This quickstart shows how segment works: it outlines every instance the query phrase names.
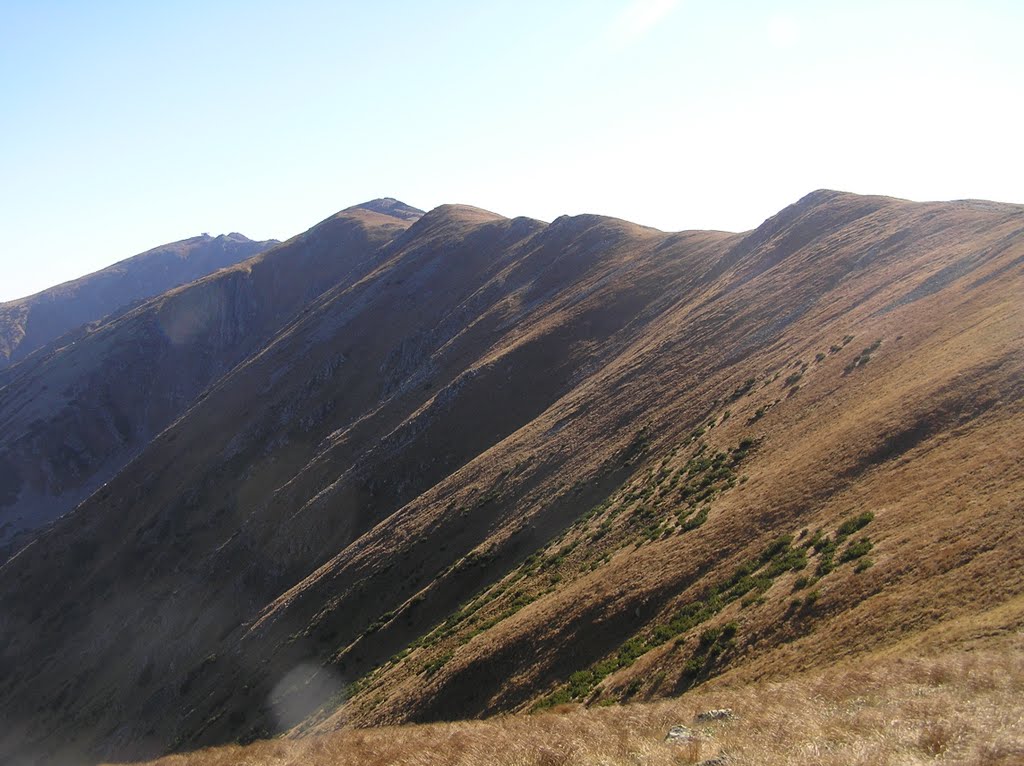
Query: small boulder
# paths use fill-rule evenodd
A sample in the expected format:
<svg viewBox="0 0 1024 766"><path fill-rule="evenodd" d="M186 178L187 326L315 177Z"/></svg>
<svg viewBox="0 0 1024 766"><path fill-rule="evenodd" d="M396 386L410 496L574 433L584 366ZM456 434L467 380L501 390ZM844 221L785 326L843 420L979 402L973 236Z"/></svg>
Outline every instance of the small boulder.
<svg viewBox="0 0 1024 766"><path fill-rule="evenodd" d="M699 722L728 720L733 720L735 717L731 709L727 708L721 709L714 709L703 712L696 716L696 720Z"/></svg>
<svg viewBox="0 0 1024 766"><path fill-rule="evenodd" d="M666 744L670 745L684 758L686 763L698 763L702 757L710 755L712 759L717 756L718 746L709 733L695 731L683 725L675 725L670 730L665 739Z"/></svg>
<svg viewBox="0 0 1024 766"><path fill-rule="evenodd" d="M700 736L687 727L682 725L675 725L669 731L665 739L666 742L673 743L686 743L700 738Z"/></svg>

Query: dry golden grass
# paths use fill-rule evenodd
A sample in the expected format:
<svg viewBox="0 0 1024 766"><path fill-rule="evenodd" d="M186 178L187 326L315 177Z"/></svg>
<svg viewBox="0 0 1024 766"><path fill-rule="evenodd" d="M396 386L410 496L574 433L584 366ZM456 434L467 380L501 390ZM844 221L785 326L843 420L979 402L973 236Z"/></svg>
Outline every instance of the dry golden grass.
<svg viewBox="0 0 1024 766"><path fill-rule="evenodd" d="M780 682L731 689L699 690L666 702L578 710L568 705L540 715L511 716L487 720L342 731L303 739L262 742L246 747L232 746L161 758L151 766L371 766L379 764L474 766L615 766L630 764L653 766L696 762L725 753L729 764L756 766L800 764L831 766L910 764L1023 764L1024 756L1024 644L1018 639L1013 646L997 651L959 651L935 657L864 660L844 668L824 670ZM709 740L682 746L665 742L667 730L680 723L709 735ZM733 709L736 719L705 724L694 723L696 713L721 706Z"/></svg>

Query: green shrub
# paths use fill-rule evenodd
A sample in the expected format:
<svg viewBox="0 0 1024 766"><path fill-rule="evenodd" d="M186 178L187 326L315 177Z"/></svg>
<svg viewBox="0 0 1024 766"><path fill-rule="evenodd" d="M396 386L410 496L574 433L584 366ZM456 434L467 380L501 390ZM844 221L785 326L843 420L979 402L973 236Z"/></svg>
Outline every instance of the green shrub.
<svg viewBox="0 0 1024 766"><path fill-rule="evenodd" d="M819 543L814 546L819 556L816 574L819 577L825 576L834 569L834 558L837 545L835 541L828 538L823 538Z"/></svg>
<svg viewBox="0 0 1024 766"><path fill-rule="evenodd" d="M565 704L572 700L569 691L567 687L562 687L543 698L534 705L532 709L538 711L558 705Z"/></svg>
<svg viewBox="0 0 1024 766"><path fill-rule="evenodd" d="M692 656L684 665L683 670L685 675L695 676L700 673L704 665L704 659L700 656Z"/></svg>
<svg viewBox="0 0 1024 766"><path fill-rule="evenodd" d="M844 551L841 557L841 562L846 562L863 557L872 550L873 544L866 536L859 540L850 544Z"/></svg>
<svg viewBox="0 0 1024 766"><path fill-rule="evenodd" d="M699 637L699 648L706 648L716 643L722 633L722 628L715 627L704 630Z"/></svg>
<svg viewBox="0 0 1024 766"><path fill-rule="evenodd" d="M738 443L737 447L730 450L731 458L734 465L746 458L751 449L755 447L757 443L754 438L745 437Z"/></svg>
<svg viewBox="0 0 1024 766"><path fill-rule="evenodd" d="M732 392L729 401L734 401L740 398L749 392L754 386L756 382L755 378L751 377L746 380Z"/></svg>
<svg viewBox="0 0 1024 766"><path fill-rule="evenodd" d="M568 690L571 698L579 698L587 695L597 683L596 675L591 670L581 670L570 675L568 683Z"/></svg>
<svg viewBox="0 0 1024 766"><path fill-rule="evenodd" d="M769 544L760 555L759 563L764 564L788 550L793 538L791 535L782 535Z"/></svg>
<svg viewBox="0 0 1024 766"><path fill-rule="evenodd" d="M849 373L854 369L865 365L871 360L871 354L878 349L882 342L882 339L878 339L861 351L844 369L844 373Z"/></svg>
<svg viewBox="0 0 1024 766"><path fill-rule="evenodd" d="M874 519L874 514L870 511L865 511L855 517L846 520L837 528L836 537L839 542L855 532L860 530Z"/></svg>
<svg viewBox="0 0 1024 766"><path fill-rule="evenodd" d="M669 624L659 624L654 630L650 639L650 643L655 646L660 645L664 643L675 636L675 633Z"/></svg>
<svg viewBox="0 0 1024 766"><path fill-rule="evenodd" d="M620 649L618 656L620 667L625 667L632 664L638 658L647 652L650 648L645 640L641 637L633 637L625 642Z"/></svg>
<svg viewBox="0 0 1024 766"><path fill-rule="evenodd" d="M831 550L834 551L836 546L835 541L828 537L816 533L814 538L812 540L812 546L816 552L820 554L823 552Z"/></svg>
<svg viewBox="0 0 1024 766"><path fill-rule="evenodd" d="M691 531L699 527L706 522L708 516L709 506L705 505L698 513L684 521L681 527L686 531Z"/></svg>
<svg viewBox="0 0 1024 766"><path fill-rule="evenodd" d="M447 652L432 660L426 663L421 671L429 677L433 675L441 669L446 664L450 661L453 656L453 652Z"/></svg>

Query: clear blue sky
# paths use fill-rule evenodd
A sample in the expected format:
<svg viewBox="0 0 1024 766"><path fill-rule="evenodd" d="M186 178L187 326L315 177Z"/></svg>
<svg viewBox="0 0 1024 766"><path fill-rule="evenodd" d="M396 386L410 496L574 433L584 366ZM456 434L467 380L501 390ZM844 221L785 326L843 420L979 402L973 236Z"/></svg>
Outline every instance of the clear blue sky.
<svg viewBox="0 0 1024 766"><path fill-rule="evenodd" d="M985 198L1024 203L1024 4L1018 0L778 2L635 0L364 2L293 0L289 2L137 2L0 0L0 300L11 299L88 272L161 243L199 234L239 231L253 238L288 238L345 206L379 196L394 196L423 209L452 201L549 220L563 213L598 212L670 230L693 228L748 229L808 191L822 187L923 199Z"/></svg>

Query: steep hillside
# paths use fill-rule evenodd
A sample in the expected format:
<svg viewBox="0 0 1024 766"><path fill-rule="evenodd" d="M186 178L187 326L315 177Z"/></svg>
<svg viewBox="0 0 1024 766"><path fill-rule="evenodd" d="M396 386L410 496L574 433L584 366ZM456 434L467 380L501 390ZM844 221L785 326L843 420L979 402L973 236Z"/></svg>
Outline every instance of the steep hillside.
<svg viewBox="0 0 1024 766"><path fill-rule="evenodd" d="M257 350L322 292L340 282L357 280L373 267L378 250L416 218L413 210L393 201L379 201L341 212L298 237L201 280L165 293L115 317L64 336L60 342L0 374L0 544L13 551L26 533L72 509L119 470L158 433L182 414L207 386ZM397 206L397 216L377 209Z"/></svg>
<svg viewBox="0 0 1024 766"><path fill-rule="evenodd" d="M238 233L213 237L206 234L159 247L124 260L90 275L53 287L31 296L0 304L0 369L16 362L82 325L99 320L142 299L148 298L207 275L221 268L233 265L273 246L277 241L255 242Z"/></svg>
<svg viewBox="0 0 1024 766"><path fill-rule="evenodd" d="M601 704L676 694L718 676L741 680L779 675L917 641L939 647L976 623L996 632L1021 623L1023 470L1017 444L1024 422L1024 327L1016 310L1024 281L1024 208L983 202L919 203L822 191L807 196L748 234L664 233L596 215L561 218L548 225L449 205L424 214L375 255L360 277L338 281L261 349L226 373L109 482L0 569L0 754L49 763L146 756L208 744L358 725L474 717L576 701Z"/></svg>

